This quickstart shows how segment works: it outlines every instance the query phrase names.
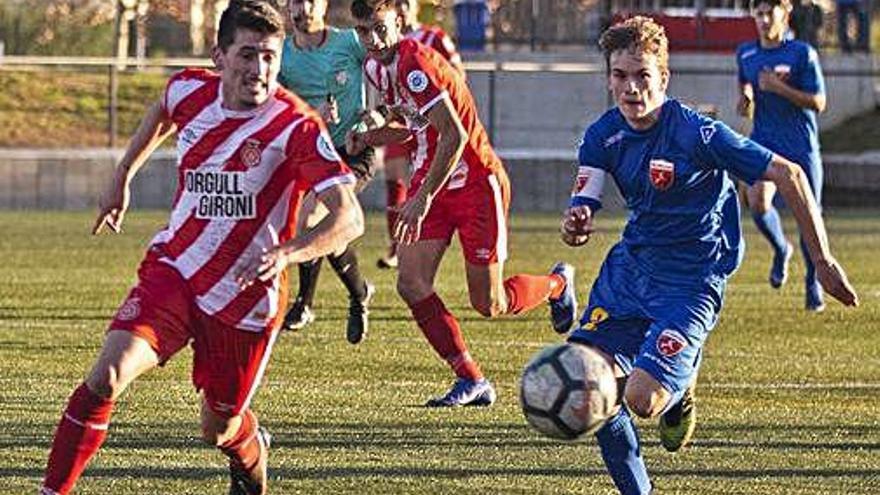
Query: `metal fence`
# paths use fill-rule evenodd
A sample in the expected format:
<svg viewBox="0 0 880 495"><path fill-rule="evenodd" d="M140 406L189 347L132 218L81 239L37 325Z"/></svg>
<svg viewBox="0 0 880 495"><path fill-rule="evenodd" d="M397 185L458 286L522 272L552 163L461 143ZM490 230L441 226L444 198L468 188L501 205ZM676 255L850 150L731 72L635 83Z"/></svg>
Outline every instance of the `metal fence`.
<svg viewBox="0 0 880 495"><path fill-rule="evenodd" d="M526 62L500 61L467 63L470 86L478 102L480 114L494 142L508 148L553 148L572 145L585 124L610 105L604 83L605 66L598 56L592 56L593 63ZM16 57L0 58L0 71L31 72L35 79L50 80L61 71L89 72L95 75L93 87L87 89L97 106L105 108L105 115L94 119L97 125L106 125L106 147L116 147L120 142L120 80L141 73L157 73L165 75L184 67L208 67L212 66L210 59L127 60L122 62L112 58ZM724 64L706 64L698 60L688 65L674 64L673 93L694 103L714 105L722 109L721 118L730 118L733 114L730 110L735 104L735 68L730 57L720 56L712 60L724 60ZM849 65L826 67L833 123L876 104L874 84L880 74L880 63L867 59L847 59ZM123 137L133 130L129 119ZM47 106L37 110L51 113L56 110ZM156 76L156 84L161 86L163 77ZM832 113L842 111L840 118Z"/></svg>
<svg viewBox="0 0 880 495"><path fill-rule="evenodd" d="M570 182L570 165L574 160L577 142L585 127L611 105L605 88L605 67L599 56L593 56L593 63L527 62L471 62L467 64L469 85L478 102L480 116L518 183L519 209L557 208L555 204L546 205L547 197L564 197L563 190ZM129 137L132 126L127 124L122 134L118 123L121 114L141 116L131 106L131 98L119 97L132 90L129 77L142 73L156 73L152 84L157 96L165 75L182 67L210 67L208 59L183 59L159 61L120 61L108 58L86 59L8 57L0 60L0 71L23 73L35 80L60 78L63 71L90 72L97 82L85 90L94 93L93 100L107 106L98 109L106 120L106 146L113 148ZM92 151L54 150L47 159L45 150L33 150L30 155L19 157L17 164L0 162L0 196L9 195L6 207L78 207L94 195L90 188L72 196L72 190L100 183L100 169L112 166L112 157L92 167L85 167L81 156ZM729 63L712 65L700 60L674 61L671 93L693 104L709 104L720 110L722 118L730 118L734 104L735 68ZM864 60L847 58L848 65L834 64L827 71L832 110L850 114L877 105L874 82L880 75L880 64L865 67ZM845 157L829 171L828 182L833 192L844 198L875 197L880 167L858 162L849 163ZM61 112L77 112L75 108L60 109L38 103L33 106L53 119ZM150 191L169 181L165 175L154 180L146 180L144 184ZM858 200L859 205L876 204L876 201ZM732 62L732 58L721 56L714 60ZM127 103L124 113L119 108Z"/></svg>

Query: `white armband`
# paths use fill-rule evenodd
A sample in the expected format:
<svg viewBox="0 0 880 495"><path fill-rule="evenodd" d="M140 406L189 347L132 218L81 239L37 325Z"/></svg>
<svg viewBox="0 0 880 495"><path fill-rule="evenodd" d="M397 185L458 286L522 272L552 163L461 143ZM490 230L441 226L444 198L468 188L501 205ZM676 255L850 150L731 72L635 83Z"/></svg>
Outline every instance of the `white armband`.
<svg viewBox="0 0 880 495"><path fill-rule="evenodd" d="M572 197L585 198L593 199L601 202L602 193L603 193L606 174L604 170L593 167L585 166L579 166L572 193Z"/></svg>

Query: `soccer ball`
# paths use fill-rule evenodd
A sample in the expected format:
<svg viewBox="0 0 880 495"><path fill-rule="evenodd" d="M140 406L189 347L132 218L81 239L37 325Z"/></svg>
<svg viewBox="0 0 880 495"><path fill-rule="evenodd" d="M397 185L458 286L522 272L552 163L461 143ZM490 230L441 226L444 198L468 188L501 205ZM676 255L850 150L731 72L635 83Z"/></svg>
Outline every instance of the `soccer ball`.
<svg viewBox="0 0 880 495"><path fill-rule="evenodd" d="M604 358L591 348L579 344L563 343L547 347L534 356L526 366L521 380L520 397L523 412L529 424L542 434L556 439L573 440L586 433L591 433L599 429L615 407L617 399L617 386L612 368Z"/></svg>

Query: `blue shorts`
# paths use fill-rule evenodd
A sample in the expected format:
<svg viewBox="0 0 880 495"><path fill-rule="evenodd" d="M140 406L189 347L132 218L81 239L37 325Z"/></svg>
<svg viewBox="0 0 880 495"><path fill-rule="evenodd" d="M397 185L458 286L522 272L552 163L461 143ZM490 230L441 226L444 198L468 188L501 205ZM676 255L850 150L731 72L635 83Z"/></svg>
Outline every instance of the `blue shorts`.
<svg viewBox="0 0 880 495"><path fill-rule="evenodd" d="M679 396L689 385L700 363L702 347L709 333L717 323L726 284L724 280L685 284L658 281L644 273L619 244L608 255L592 288L589 303L581 319L579 328L572 333L568 340L592 345L614 357L616 362L628 376L635 366L646 371L674 396Z"/></svg>

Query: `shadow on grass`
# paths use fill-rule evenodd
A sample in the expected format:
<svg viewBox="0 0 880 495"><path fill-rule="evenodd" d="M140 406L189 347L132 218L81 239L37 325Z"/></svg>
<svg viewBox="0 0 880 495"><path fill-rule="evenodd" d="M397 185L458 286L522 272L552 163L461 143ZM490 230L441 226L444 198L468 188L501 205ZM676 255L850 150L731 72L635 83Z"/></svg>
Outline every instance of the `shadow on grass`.
<svg viewBox="0 0 880 495"><path fill-rule="evenodd" d="M456 479L474 477L501 477L505 476L575 478L586 476L607 476L605 469L595 469L564 467L545 468L491 467L470 468L418 467L373 467L293 468L289 467L275 468L270 467L270 478L293 480L326 480L334 478L405 478L412 479L425 478L430 479L443 478ZM788 469L749 469L739 470L694 468L696 469L662 469L652 470L652 475L660 477L688 477L729 479L734 480L764 478L854 478L860 480L872 480L880 477L880 469L827 469L823 468L809 469L796 468ZM112 478L207 480L226 476L227 471L222 468L200 467L139 467L117 468L95 467L87 470L83 478ZM0 467L0 478L30 477L39 479L44 474L41 468L16 468Z"/></svg>
<svg viewBox="0 0 880 495"><path fill-rule="evenodd" d="M380 423L314 422L294 423L273 421L269 417L265 424L273 434L274 448L295 449L354 449L396 452L409 449L470 447L474 449L586 449L596 447L593 441L562 443L539 436L523 423L507 422L484 424L461 422L429 422L421 421ZM159 423L129 422L115 422L105 447L115 449L147 450L152 449L212 449L198 438L198 422L194 417L192 422ZM880 451L880 441L852 441L778 440L770 438L750 439L732 434L728 437L740 439L696 439L693 449L736 449L751 448L763 451ZM15 448L48 448L56 424L42 423L18 425L15 435L0 434L0 449ZM869 435L880 427L833 426L829 425L821 429L811 428L809 432L816 433L849 430ZM659 441L642 441L644 447L659 447ZM150 438L144 438L139 432L150 432ZM784 431L785 427L776 426L774 430Z"/></svg>

